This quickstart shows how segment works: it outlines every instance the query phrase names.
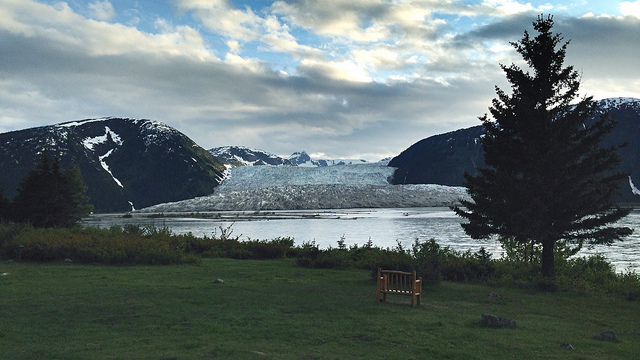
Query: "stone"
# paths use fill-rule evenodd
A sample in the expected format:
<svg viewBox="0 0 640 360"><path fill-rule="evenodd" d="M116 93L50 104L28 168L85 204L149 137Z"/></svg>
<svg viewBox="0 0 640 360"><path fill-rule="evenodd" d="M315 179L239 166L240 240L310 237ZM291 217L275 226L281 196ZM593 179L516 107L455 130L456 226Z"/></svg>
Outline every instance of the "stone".
<svg viewBox="0 0 640 360"><path fill-rule="evenodd" d="M563 348L568 350L572 350L575 348L569 343L564 343L560 345L560 348Z"/></svg>
<svg viewBox="0 0 640 360"><path fill-rule="evenodd" d="M614 332L612 331L607 331L600 333L600 334L593 337L593 339L598 340L605 341L609 341L616 342L617 340L617 338Z"/></svg>
<svg viewBox="0 0 640 360"><path fill-rule="evenodd" d="M506 318L488 314L481 314L481 324L488 327L499 328L516 328L516 322L514 319Z"/></svg>
<svg viewBox="0 0 640 360"><path fill-rule="evenodd" d="M219 278L215 280L214 283L219 284L225 283L224 282L224 280Z"/></svg>

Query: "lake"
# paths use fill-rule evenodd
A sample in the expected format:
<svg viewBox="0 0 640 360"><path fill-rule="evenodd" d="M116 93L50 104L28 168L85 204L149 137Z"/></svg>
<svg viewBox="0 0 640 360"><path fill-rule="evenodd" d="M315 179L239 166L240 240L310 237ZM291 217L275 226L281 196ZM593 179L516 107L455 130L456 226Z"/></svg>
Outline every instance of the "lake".
<svg viewBox="0 0 640 360"><path fill-rule="evenodd" d="M408 248L416 239L421 242L433 238L442 246L448 246L454 250L475 252L483 247L493 254L494 258L501 257L502 249L496 240L474 240L466 235L460 225L461 219L448 208L405 208L398 209L301 210L252 212L220 212L199 214L208 218L194 218L187 214L170 214L170 217L159 217L153 214L135 213L130 217L123 217L123 214L102 214L94 215L83 223L90 225L104 227L129 224L167 226L176 234L191 233L196 236L210 236L221 233L221 229L230 228L233 236L239 236L241 240L268 240L279 237L293 237L297 246L313 240L320 248L337 247L339 239L343 239L346 245L362 245L371 240L373 244L382 247L396 247L398 243ZM640 209L635 209L619 224L633 228L635 233L622 242L618 242L610 246L599 245L590 247L585 246L577 256L602 254L615 265L617 271L633 270L640 273Z"/></svg>

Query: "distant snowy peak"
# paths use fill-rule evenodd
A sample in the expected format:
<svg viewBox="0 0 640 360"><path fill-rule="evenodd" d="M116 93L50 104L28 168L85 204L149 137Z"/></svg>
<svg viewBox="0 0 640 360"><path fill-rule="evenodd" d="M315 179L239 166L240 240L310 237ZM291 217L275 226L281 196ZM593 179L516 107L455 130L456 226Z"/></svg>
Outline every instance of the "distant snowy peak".
<svg viewBox="0 0 640 360"><path fill-rule="evenodd" d="M228 168L243 166L257 166L262 165L281 166L318 167L341 165L350 165L367 163L365 160L355 159L328 159L312 158L306 151L295 152L287 158L282 157L265 151L242 146L225 146L209 149L208 151Z"/></svg>
<svg viewBox="0 0 640 360"><path fill-rule="evenodd" d="M262 150L239 146L223 146L208 150L211 154L228 168L240 166L257 166L261 165L282 166L291 166L295 165L288 159L285 159L274 154Z"/></svg>
<svg viewBox="0 0 640 360"><path fill-rule="evenodd" d="M294 164L301 167L320 167L342 165L347 165L362 164L367 162L361 159L330 159L312 158L309 154L304 151L300 152L295 152L288 158Z"/></svg>
<svg viewBox="0 0 640 360"><path fill-rule="evenodd" d="M295 152L288 158L293 164L301 166L308 163L311 163L311 158L306 152L302 151L303 152Z"/></svg>
<svg viewBox="0 0 640 360"><path fill-rule="evenodd" d="M615 98L609 98L596 101L599 112L600 111L618 110L628 108L640 113L640 99L635 98L621 97L617 97Z"/></svg>

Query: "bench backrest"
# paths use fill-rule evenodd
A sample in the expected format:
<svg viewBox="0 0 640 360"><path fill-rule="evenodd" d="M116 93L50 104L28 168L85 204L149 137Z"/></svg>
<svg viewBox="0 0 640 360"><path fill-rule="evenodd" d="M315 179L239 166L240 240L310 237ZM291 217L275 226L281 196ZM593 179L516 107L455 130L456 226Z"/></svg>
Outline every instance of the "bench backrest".
<svg viewBox="0 0 640 360"><path fill-rule="evenodd" d="M384 292L403 293L410 294L419 292L418 288L415 287L421 285L416 275L416 271L410 272L406 272L391 270L383 270L379 268L378 273L379 290Z"/></svg>

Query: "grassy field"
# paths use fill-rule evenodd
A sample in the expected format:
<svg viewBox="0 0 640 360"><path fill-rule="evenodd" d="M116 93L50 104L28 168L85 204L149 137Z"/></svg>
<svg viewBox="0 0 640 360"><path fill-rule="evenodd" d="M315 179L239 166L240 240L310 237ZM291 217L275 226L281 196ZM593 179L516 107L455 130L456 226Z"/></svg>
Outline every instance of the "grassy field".
<svg viewBox="0 0 640 360"><path fill-rule="evenodd" d="M297 267L294 260L245 261L215 258L194 265L146 266L114 266L2 262L0 268L0 359L481 359L636 359L640 353L640 302L621 299L569 293L533 293L529 291L445 282L426 288L422 306L411 309L409 297L389 296L388 303L375 303L375 285L366 270L322 270ZM518 322L516 329L495 329L482 327L479 323L482 312L512 318ZM615 331L619 342L597 341L592 337L606 330ZM571 343L573 350L561 348L561 343ZM488 298L490 291L501 295L496 299Z"/></svg>

